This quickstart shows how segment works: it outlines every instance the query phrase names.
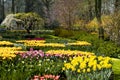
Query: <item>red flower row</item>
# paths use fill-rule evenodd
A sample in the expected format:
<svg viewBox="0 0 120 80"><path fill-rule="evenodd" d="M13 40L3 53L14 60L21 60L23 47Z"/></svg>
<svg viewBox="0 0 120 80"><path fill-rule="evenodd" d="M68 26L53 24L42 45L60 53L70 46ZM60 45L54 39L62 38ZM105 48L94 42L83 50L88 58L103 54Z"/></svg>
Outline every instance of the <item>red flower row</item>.
<svg viewBox="0 0 120 80"><path fill-rule="evenodd" d="M59 77L61 76L50 75L38 76L35 75L33 79L30 80L45 80L50 79L55 80L59 80Z"/></svg>

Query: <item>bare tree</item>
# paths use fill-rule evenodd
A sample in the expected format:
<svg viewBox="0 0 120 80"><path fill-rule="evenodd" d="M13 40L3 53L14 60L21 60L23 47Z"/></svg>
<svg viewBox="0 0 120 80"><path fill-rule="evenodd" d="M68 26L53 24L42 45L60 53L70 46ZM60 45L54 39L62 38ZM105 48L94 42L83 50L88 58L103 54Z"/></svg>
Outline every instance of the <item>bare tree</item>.
<svg viewBox="0 0 120 80"><path fill-rule="evenodd" d="M119 11L120 9L120 0L115 0L115 12Z"/></svg>
<svg viewBox="0 0 120 80"><path fill-rule="evenodd" d="M34 2L36 2L36 0L25 0L25 12L30 12L34 11Z"/></svg>
<svg viewBox="0 0 120 80"><path fill-rule="evenodd" d="M89 20L92 20L93 18L93 9L92 11L93 7L93 4L92 6L93 1L92 0L88 0L88 9L89 13L88 11L89 16Z"/></svg>
<svg viewBox="0 0 120 80"><path fill-rule="evenodd" d="M45 26L46 28L50 28L51 26L52 21L51 18L51 10L53 5L55 1L56 0L41 0L43 4L44 13L46 14L44 14Z"/></svg>
<svg viewBox="0 0 120 80"><path fill-rule="evenodd" d="M15 13L15 0L12 0L12 4L11 11L13 13Z"/></svg>
<svg viewBox="0 0 120 80"><path fill-rule="evenodd" d="M4 0L0 0L0 24L2 22L5 16L4 9Z"/></svg>
<svg viewBox="0 0 120 80"><path fill-rule="evenodd" d="M77 10L79 2L78 0L58 0L55 4L55 10L54 8L55 12L55 14L58 21L59 19L59 21L62 25L63 26L64 26L70 29L74 26L73 25L75 22L77 15L76 17L77 11Z"/></svg>
<svg viewBox="0 0 120 80"><path fill-rule="evenodd" d="M99 37L100 39L104 39L104 30L102 25L101 14L102 1L103 0L95 0L95 7L96 17L98 22L99 28Z"/></svg>
<svg viewBox="0 0 120 80"><path fill-rule="evenodd" d="M15 13L24 12L25 10L25 1L23 0L15 0L14 4L15 2Z"/></svg>

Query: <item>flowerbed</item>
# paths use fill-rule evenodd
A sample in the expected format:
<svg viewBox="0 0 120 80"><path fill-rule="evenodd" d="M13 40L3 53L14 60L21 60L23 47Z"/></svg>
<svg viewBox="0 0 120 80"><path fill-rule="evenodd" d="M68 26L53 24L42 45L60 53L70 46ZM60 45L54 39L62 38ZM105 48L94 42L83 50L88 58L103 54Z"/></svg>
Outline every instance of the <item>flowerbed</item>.
<svg viewBox="0 0 120 80"><path fill-rule="evenodd" d="M9 58L7 59L11 59L17 56L16 55L15 53L19 52L21 52L19 51L23 49L20 47L0 47L0 58L4 59Z"/></svg>
<svg viewBox="0 0 120 80"><path fill-rule="evenodd" d="M108 80L110 76L112 71L111 70L111 66L112 66L110 62L110 58L108 57L101 57L103 56L98 57L96 56L92 53L82 52L84 53L78 51L74 51L68 50L69 51L62 50L58 50L57 53L65 53L65 55L54 54L53 56L52 51L51 52L52 55L48 55L48 53L45 53L41 50L33 50L31 47L30 51L22 52L16 54L16 56L10 59L7 58L2 60L1 63L0 67L1 67L0 79L3 80L4 78L4 80L8 79L13 80L26 79L37 80L35 79L41 80L45 80L43 79L50 80L48 79L55 80L62 80L62 77L66 78L68 80L92 80L96 79L103 80ZM73 55L72 54L75 53L79 53L78 52L82 54L80 55L76 55L78 54ZM55 75L59 75L60 76L55 76ZM69 56L65 56L68 54ZM51 75L46 75L49 74ZM39 76L34 76L37 75ZM48 52L50 52L49 50Z"/></svg>
<svg viewBox="0 0 120 80"><path fill-rule="evenodd" d="M59 56L65 55L69 57L70 56L90 56L95 54L91 52L87 52L75 50L50 50L45 53L48 55L56 55L54 56L61 55Z"/></svg>
<svg viewBox="0 0 120 80"><path fill-rule="evenodd" d="M62 68L63 64L62 60L56 58L55 60L52 56L46 56L43 51L39 50L36 50L30 49L30 51L22 52L21 54L21 52L16 54L15 57L2 59L0 61L1 63L0 68L1 66L0 73L0 80L5 80L7 79L14 80L12 79L17 80L27 79L31 80L29 79L33 78L34 75L38 75L42 76L48 74L59 75L57 74L61 73Z"/></svg>
<svg viewBox="0 0 120 80"><path fill-rule="evenodd" d="M90 46L91 44L85 41L78 41L71 43L44 43L47 41L43 40L20 40L15 42L24 43L25 46L36 47L36 46L41 47L65 47L66 45L73 46Z"/></svg>
<svg viewBox="0 0 120 80"><path fill-rule="evenodd" d="M24 43L25 46L36 47L36 46L39 47L65 47L65 45L64 44L56 43L44 43L47 41L43 40L18 40L20 41L15 41L17 42Z"/></svg>
<svg viewBox="0 0 120 80"><path fill-rule="evenodd" d="M112 64L110 63L110 59L109 57L105 57L99 56L100 57L94 56L89 56L91 57L87 56L77 56L79 57L70 58L70 61L64 63L63 72L64 70L67 77L67 80L109 80L110 74L111 76L112 70L111 71Z"/></svg>
<svg viewBox="0 0 120 80"><path fill-rule="evenodd" d="M43 76L34 76L34 78L30 80L59 80L59 78L61 76L49 75L45 75Z"/></svg>
<svg viewBox="0 0 120 80"><path fill-rule="evenodd" d="M15 44L9 41L0 41L0 46L13 46Z"/></svg>
<svg viewBox="0 0 120 80"><path fill-rule="evenodd" d="M70 42L66 43L63 42L59 43L48 43L44 40L18 40L20 41L15 41L19 44L3 42L4 44L1 43L1 45L9 46L8 45L16 46L16 47L0 47L0 64L1 62L0 68L1 66L0 73L0 80L7 80L5 79L14 80L21 80L25 79L34 80L62 80L63 78L69 80L97 80L95 79L104 80L108 80L110 76L112 71L111 68L110 58L108 57L104 57L100 56L100 57L95 56L95 54L91 52L90 52L75 50L73 49L75 48L77 48L73 46L77 46L78 49L81 46L90 46L91 44L87 42L83 41ZM50 47L48 51L46 50L45 52L41 50L32 50L36 47L40 47L38 49L42 48L42 47L46 49L48 47ZM31 51L21 51L25 49L26 50L26 46L27 47L31 49L29 50ZM53 48L56 49L56 48L59 50L53 50ZM67 50L70 48L74 50L71 50ZM21 47L17 47L18 46L20 46L21 44ZM29 47L34 47L32 48ZM63 51L62 49L63 47Z"/></svg>
<svg viewBox="0 0 120 80"><path fill-rule="evenodd" d="M15 42L24 43L43 43L47 41L44 40L19 40Z"/></svg>
<svg viewBox="0 0 120 80"><path fill-rule="evenodd" d="M75 46L90 46L92 44L85 41L75 41L77 42L69 43L68 44L68 45Z"/></svg>

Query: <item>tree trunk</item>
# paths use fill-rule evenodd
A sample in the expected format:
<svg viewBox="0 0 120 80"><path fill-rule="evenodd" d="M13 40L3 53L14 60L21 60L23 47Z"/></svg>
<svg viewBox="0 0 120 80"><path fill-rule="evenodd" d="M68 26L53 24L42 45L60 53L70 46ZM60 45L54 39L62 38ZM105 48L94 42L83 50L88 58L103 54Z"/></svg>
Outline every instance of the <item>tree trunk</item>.
<svg viewBox="0 0 120 80"><path fill-rule="evenodd" d="M104 39L104 30L102 25L101 16L101 10L102 0L95 0L95 7L96 17L98 22L99 30L98 28L99 32L99 39Z"/></svg>
<svg viewBox="0 0 120 80"><path fill-rule="evenodd" d="M14 15L15 12L15 0L12 0L12 6L11 10Z"/></svg>
<svg viewBox="0 0 120 80"><path fill-rule="evenodd" d="M88 0L88 4L89 14L89 21L92 20L93 17L92 12L92 4L91 0Z"/></svg>
<svg viewBox="0 0 120 80"><path fill-rule="evenodd" d="M30 12L34 11L33 7L34 3L33 5L33 0L25 0L25 12Z"/></svg>
<svg viewBox="0 0 120 80"><path fill-rule="evenodd" d="M0 1L0 12L2 12L2 7L1 0ZM2 15L0 13L0 24L2 21Z"/></svg>
<svg viewBox="0 0 120 80"><path fill-rule="evenodd" d="M115 3L115 14L119 14L120 8L120 0L116 0ZM118 21L117 32L117 38L116 42L119 47L120 45L120 28L119 23ZM118 18L117 20L119 20Z"/></svg>
<svg viewBox="0 0 120 80"><path fill-rule="evenodd" d="M52 4L53 6L54 0L41 0L45 8L44 12L45 12L44 16L45 22L45 28L46 28L50 29L51 27L52 20L51 19L51 13L50 15L51 9Z"/></svg>
<svg viewBox="0 0 120 80"><path fill-rule="evenodd" d="M0 13L1 11L0 16L0 24L2 22L5 17L4 8L4 0L0 0Z"/></svg>
<svg viewBox="0 0 120 80"><path fill-rule="evenodd" d="M120 0L115 0L115 12L119 11L120 10L119 6L120 8Z"/></svg>

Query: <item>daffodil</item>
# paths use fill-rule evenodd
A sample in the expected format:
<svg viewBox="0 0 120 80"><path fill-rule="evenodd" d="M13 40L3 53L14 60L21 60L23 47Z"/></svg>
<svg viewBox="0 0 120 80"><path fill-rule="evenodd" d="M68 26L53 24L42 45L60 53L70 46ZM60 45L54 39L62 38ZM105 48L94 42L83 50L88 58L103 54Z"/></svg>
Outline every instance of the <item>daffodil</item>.
<svg viewBox="0 0 120 80"><path fill-rule="evenodd" d="M64 63L64 70L70 70L75 71L79 73L80 73L80 71L81 69L83 73L89 72L96 71L104 69L108 69L112 67L112 64L110 64L110 58L108 57L97 57L93 55L94 56L88 56L90 57L86 56L80 56L72 58L70 58L70 62L68 62Z"/></svg>

